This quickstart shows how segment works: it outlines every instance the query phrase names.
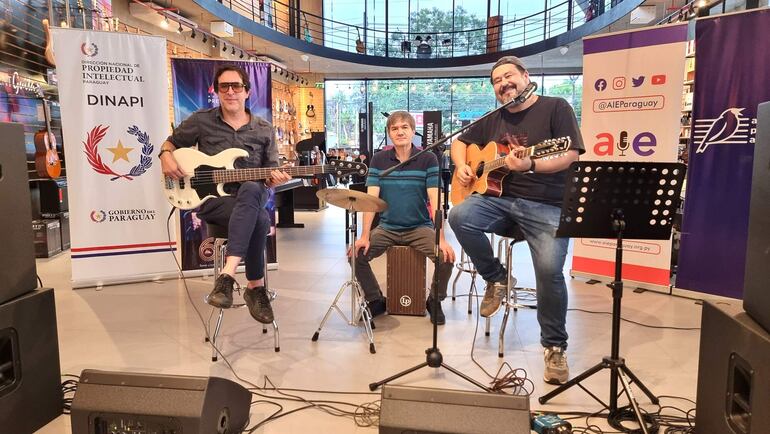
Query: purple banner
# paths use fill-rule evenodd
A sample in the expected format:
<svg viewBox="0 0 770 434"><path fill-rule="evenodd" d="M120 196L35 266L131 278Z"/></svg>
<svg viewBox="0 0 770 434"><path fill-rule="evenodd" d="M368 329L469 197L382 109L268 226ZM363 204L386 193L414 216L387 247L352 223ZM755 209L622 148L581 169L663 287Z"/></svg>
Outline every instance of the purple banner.
<svg viewBox="0 0 770 434"><path fill-rule="evenodd" d="M177 125L197 110L220 105L213 87L213 78L217 68L223 65L236 65L242 67L250 77L250 89L246 105L252 113L270 122L272 121L271 87L270 64L257 62L202 60L198 59L171 59L174 102L174 118ZM180 217L182 244L181 249L183 270L192 270L210 267L213 263L213 238L207 236L205 224L198 220L196 210L181 211ZM276 262L276 246L274 236L275 217L273 197L271 192L268 208L273 222L270 236L268 240L268 262L272 263Z"/></svg>
<svg viewBox="0 0 770 434"><path fill-rule="evenodd" d="M743 289L757 108L759 103L770 99L770 88L767 84L766 72L770 70L770 40L761 36L770 25L770 9L697 20L696 25L696 55L695 90L693 110L693 133L689 148L688 179L676 287L685 289L737 298L741 298Z"/></svg>

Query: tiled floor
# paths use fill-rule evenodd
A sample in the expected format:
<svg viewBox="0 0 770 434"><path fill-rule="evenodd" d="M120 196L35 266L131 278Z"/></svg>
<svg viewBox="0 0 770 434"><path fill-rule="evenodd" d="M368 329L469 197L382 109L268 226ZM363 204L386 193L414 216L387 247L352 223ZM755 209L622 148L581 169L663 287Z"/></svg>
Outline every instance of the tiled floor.
<svg viewBox="0 0 770 434"><path fill-rule="evenodd" d="M386 316L376 320L375 341L378 353L370 355L362 327L351 327L334 314L315 343L310 339L340 286L350 276L344 252L344 216L340 209L332 208L316 213L297 213L297 220L306 224L306 229L279 229L279 269L270 273L270 284L280 293L273 307L280 326L281 352L274 352L272 332L265 335L244 309L226 313L220 342L222 350L240 377L261 386L266 376L279 387L368 392L367 384L424 361L424 351L431 343L431 326L427 317ZM78 374L85 368L235 378L225 362L211 363L209 346L203 343L203 329L180 280L131 284L94 289L72 290L69 280L70 259L67 254L38 262L39 273L45 284L55 288L62 373ZM623 321L620 348L630 367L655 394L696 398L699 332L648 328ZM558 411L598 411L600 406L577 387L541 406L536 398L553 388L542 381L543 362L535 310L524 309L512 314L507 327L504 358L498 358L497 335L502 314L492 320L492 337L485 337L481 320L474 353L479 363L493 374L503 362L525 370L535 385L531 408ZM623 318L654 326L699 327L701 308L693 300L652 293L635 293L627 289L623 299ZM570 372L576 374L599 362L610 350L611 316L571 310L568 314ZM470 358L476 315L467 315L467 297L443 302L448 324L439 328L438 341L446 363L482 382L489 380ZM283 417L255 431L262 433L343 433L374 432L374 428L358 428L351 418L334 417L313 409ZM608 312L611 308L611 292L603 285L587 285L583 279L568 279L571 308ZM398 380L396 384L473 390L472 386L446 370L425 368ZM212 283L210 278L189 278L187 284L196 308L207 318L211 309L202 302ZM518 245L515 268L521 285L535 285L528 250ZM607 373L586 380L585 386L604 399L609 391ZM343 400L358 404L378 400L378 395L303 395L309 397ZM69 418L62 415L39 432L49 434L70 433ZM254 404L250 419L256 423L275 410L270 404ZM375 272L383 283L385 279L384 257L375 262ZM464 274L458 285L458 294L466 294L470 278ZM298 407L290 402L286 409Z"/></svg>

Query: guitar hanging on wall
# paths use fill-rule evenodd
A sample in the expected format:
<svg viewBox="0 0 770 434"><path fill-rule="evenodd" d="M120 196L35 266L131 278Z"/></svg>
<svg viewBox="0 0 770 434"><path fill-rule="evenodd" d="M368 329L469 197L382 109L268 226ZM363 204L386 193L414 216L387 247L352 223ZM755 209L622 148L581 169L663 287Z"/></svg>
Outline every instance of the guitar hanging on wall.
<svg viewBox="0 0 770 434"><path fill-rule="evenodd" d="M43 109L46 127L36 132L34 136L35 151L35 166L38 176L45 178L58 178L61 174L61 163L57 152L56 139L51 129L50 122L50 115L48 101L43 99Z"/></svg>
<svg viewBox="0 0 770 434"><path fill-rule="evenodd" d="M302 15L304 19L304 39L307 43L311 43L313 42L313 38L311 33L309 27L308 21L305 13L303 11Z"/></svg>
<svg viewBox="0 0 770 434"><path fill-rule="evenodd" d="M306 116L311 118L316 116L316 115L313 104L309 104L308 106L307 104Z"/></svg>
<svg viewBox="0 0 770 434"><path fill-rule="evenodd" d="M357 34L356 47L356 52L360 54L365 54L366 52L366 48L364 43L361 38L359 29L360 28L356 27Z"/></svg>

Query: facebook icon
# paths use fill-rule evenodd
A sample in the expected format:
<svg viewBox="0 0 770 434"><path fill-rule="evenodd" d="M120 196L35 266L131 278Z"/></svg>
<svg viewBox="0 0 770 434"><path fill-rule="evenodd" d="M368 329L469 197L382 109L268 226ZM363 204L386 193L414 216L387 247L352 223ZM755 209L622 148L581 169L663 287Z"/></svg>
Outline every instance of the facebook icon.
<svg viewBox="0 0 770 434"><path fill-rule="evenodd" d="M596 81L594 86L596 90L601 92L602 91L607 87L607 82L605 79L601 78L597 80Z"/></svg>

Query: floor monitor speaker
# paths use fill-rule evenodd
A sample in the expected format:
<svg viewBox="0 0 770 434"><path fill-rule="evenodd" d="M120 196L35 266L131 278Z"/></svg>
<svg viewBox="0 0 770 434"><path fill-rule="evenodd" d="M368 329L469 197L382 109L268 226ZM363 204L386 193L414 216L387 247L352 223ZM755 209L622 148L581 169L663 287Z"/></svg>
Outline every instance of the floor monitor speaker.
<svg viewBox="0 0 770 434"><path fill-rule="evenodd" d="M770 428L770 343L770 334L745 313L737 304L724 303L714 304L704 301L700 345L696 414L696 429L698 434L766 434Z"/></svg>
<svg viewBox="0 0 770 434"><path fill-rule="evenodd" d="M744 308L751 317L764 327L765 331L770 331L770 266L770 213L767 208L770 203L770 101L759 105L757 120L757 130L754 157L747 248L746 264L743 295L744 299Z"/></svg>
<svg viewBox="0 0 770 434"><path fill-rule="evenodd" d="M62 413L63 405L54 296L52 289L42 289L29 292L0 305L0 433L26 434L35 432Z"/></svg>
<svg viewBox="0 0 770 434"><path fill-rule="evenodd" d="M194 434L233 434L242 432L249 420L251 393L239 384L223 378L164 375L83 370L72 405L71 416L72 434L106 434L114 432L112 427L122 427L123 432Z"/></svg>
<svg viewBox="0 0 770 434"><path fill-rule="evenodd" d="M407 432L411 434L455 433L472 434L478 433L491 434L497 433L516 434L530 434L529 397L506 394L449 390L430 388L384 385L382 391L379 434L399 434Z"/></svg>
<svg viewBox="0 0 770 434"><path fill-rule="evenodd" d="M16 123L0 123L0 180L0 201L3 205L3 210L0 214L0 228L3 232L3 247L0 251L0 303L4 302L37 288L35 256L32 228L31 200L29 190L23 125Z"/></svg>

